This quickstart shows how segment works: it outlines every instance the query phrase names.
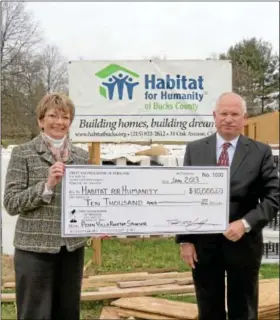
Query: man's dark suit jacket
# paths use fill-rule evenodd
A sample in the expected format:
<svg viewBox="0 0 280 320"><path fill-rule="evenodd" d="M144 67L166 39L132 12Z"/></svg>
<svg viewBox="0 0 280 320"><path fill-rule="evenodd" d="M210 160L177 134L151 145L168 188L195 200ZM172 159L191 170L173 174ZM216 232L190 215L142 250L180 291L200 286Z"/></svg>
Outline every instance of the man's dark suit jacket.
<svg viewBox="0 0 280 320"><path fill-rule="evenodd" d="M230 222L243 218L249 223L252 229L245 237L249 238L254 242L262 244L262 228L275 217L279 209L279 180L276 166L274 163L271 148L267 145L253 140L241 135L238 140L230 169ZM187 144L184 160L184 166L213 166L217 165L216 152L216 134ZM176 243L181 243L188 242L195 243L203 241L205 243L213 240L214 235L195 235L177 235L175 239Z"/></svg>

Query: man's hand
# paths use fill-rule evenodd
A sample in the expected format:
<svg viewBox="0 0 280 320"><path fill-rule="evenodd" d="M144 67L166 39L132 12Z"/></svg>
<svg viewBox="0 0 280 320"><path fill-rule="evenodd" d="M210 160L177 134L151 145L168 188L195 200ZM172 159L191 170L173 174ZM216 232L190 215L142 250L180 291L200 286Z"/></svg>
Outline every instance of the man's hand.
<svg viewBox="0 0 280 320"><path fill-rule="evenodd" d="M242 238L245 232L245 227L243 222L241 221L243 220L238 220L229 224L228 228L224 234L225 237L229 240L235 242Z"/></svg>
<svg viewBox="0 0 280 320"><path fill-rule="evenodd" d="M184 243L180 245L181 257L191 268L195 269L195 262L198 262L196 251L194 245L191 243Z"/></svg>

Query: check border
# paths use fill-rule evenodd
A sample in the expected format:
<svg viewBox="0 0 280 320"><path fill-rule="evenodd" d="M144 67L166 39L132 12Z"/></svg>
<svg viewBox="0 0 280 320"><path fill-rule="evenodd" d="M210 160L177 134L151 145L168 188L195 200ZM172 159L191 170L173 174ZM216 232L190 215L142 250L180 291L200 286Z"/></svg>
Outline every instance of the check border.
<svg viewBox="0 0 280 320"><path fill-rule="evenodd" d="M152 166L120 166L110 165L106 166L98 165L65 165L65 172L69 169L87 169L106 170L110 169L123 170L143 170L141 169L150 170L202 170L210 171L219 170L219 171L223 170L226 172L227 184L227 194L230 198L230 167L214 166L182 166L178 167ZM65 210L65 199L66 195L65 174L62 180L61 207L61 236L64 238L77 238L98 237L109 233L101 233L75 234L66 234L66 228L65 222L66 216L64 212ZM121 232L116 235L112 235L115 237L126 235L127 236L156 235L160 235L193 234L212 234L223 233L225 230L217 230L210 232L200 231L192 232L188 232L180 231L180 233L170 232L130 232ZM229 215L230 199L227 200L226 207L226 225L228 225L229 219Z"/></svg>

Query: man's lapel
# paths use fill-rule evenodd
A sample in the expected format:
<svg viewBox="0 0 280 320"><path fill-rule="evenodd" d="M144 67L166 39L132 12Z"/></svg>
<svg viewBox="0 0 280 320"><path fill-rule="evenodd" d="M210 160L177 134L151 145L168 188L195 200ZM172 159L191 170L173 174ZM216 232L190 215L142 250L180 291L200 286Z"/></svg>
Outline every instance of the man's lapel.
<svg viewBox="0 0 280 320"><path fill-rule="evenodd" d="M214 166L217 164L216 149L216 134L214 134L210 136L209 137L205 142L205 146L203 154L204 160L206 165L213 166Z"/></svg>
<svg viewBox="0 0 280 320"><path fill-rule="evenodd" d="M243 162L248 154L249 148L248 146L250 143L249 139L245 136L241 135L240 136L237 143L235 152L232 161L230 169L230 174L231 178L233 177L236 172L238 168ZM202 154L205 160L205 165L213 166L217 165L216 148L217 139L216 138L216 133L212 135L205 141L205 146L204 151Z"/></svg>
<svg viewBox="0 0 280 320"><path fill-rule="evenodd" d="M240 136L237 143L236 148L232 161L230 171L231 179L236 172L239 166L242 164L246 157L249 150L249 148L248 146L250 142L248 138L246 136L240 135Z"/></svg>

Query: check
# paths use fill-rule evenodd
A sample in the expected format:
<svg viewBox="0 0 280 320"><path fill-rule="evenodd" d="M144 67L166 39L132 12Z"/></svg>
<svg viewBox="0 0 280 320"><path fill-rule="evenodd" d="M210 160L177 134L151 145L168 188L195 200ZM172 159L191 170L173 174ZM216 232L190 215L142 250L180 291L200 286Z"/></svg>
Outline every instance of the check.
<svg viewBox="0 0 280 320"><path fill-rule="evenodd" d="M94 236L103 234L114 235L166 234L189 233L221 233L226 230L229 218L229 169L224 167L142 167L94 166L90 165L86 166L68 165L62 183L62 237Z"/></svg>

